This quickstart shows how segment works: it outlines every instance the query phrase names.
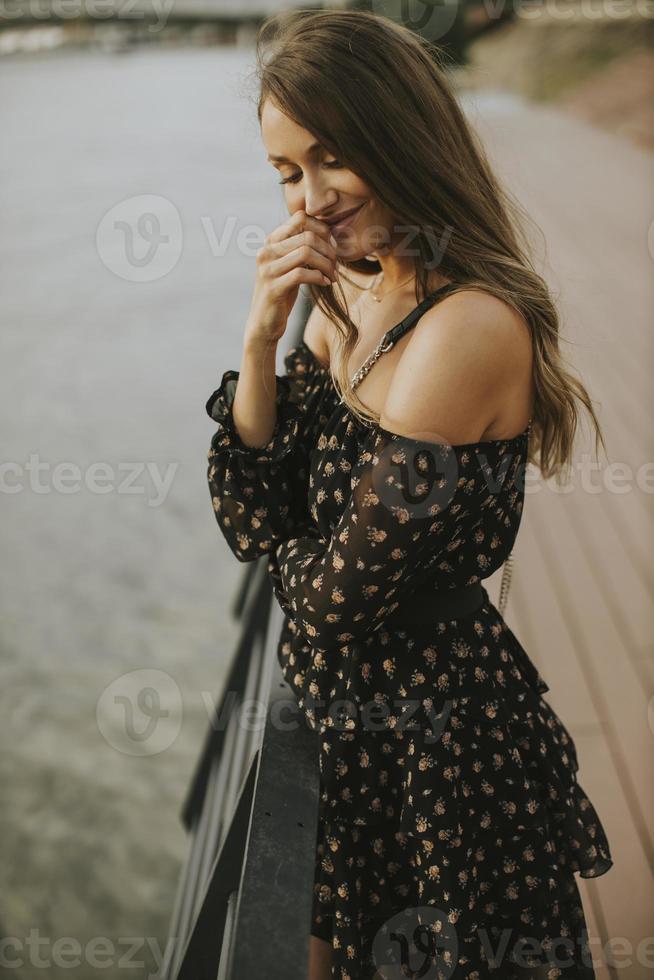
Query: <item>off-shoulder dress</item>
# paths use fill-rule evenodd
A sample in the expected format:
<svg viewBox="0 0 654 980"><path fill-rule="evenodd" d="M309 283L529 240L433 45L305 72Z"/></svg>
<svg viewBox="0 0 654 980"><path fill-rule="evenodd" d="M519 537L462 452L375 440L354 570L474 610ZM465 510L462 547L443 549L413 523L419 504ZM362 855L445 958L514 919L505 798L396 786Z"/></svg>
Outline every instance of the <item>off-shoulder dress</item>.
<svg viewBox="0 0 654 980"><path fill-rule="evenodd" d="M358 420L340 399L329 372L303 340L285 354L285 375L277 377L277 421L269 443L260 449L242 443L231 413L238 372L227 369L205 408L217 426L208 453L208 483L216 520L232 552L243 563L265 555L274 590L285 616L277 653L281 669L307 724L317 733L321 791L311 932L333 943L333 976L341 980L371 980L382 962L398 966L386 975L475 980L486 978L595 978L576 875L596 878L613 865L608 840L597 813L577 779L578 761L573 738L544 696L549 687L489 597L473 614L440 622L393 625L391 614L417 589L441 590L482 581L498 569L510 553L521 522L530 425L514 437L453 445L410 438ZM407 330L444 291L438 290L402 321Z"/></svg>

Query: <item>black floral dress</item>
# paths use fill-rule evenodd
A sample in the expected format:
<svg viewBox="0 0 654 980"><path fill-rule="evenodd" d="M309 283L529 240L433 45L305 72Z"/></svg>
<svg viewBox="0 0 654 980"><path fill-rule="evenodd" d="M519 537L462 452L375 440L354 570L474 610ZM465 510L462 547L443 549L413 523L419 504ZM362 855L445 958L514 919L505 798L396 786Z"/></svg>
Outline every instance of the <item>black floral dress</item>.
<svg viewBox="0 0 654 980"><path fill-rule="evenodd" d="M208 455L208 484L218 525L235 556L244 563L265 554L276 596L286 615L277 653L282 671L310 727L318 733L321 799L317 838L312 933L333 943L333 976L341 980L411 976L437 980L481 980L486 977L594 978L576 874L594 878L612 867L610 848L598 815L576 778L578 762L572 737L542 695L550 689L484 590L485 602L474 614L439 623L394 627L391 615L416 588L438 590L479 582L498 569L510 553L522 517L529 428L513 438L455 445L424 442L360 422L340 400L329 372L302 341L285 355L286 375L277 378L277 422L269 444L259 449L241 442L231 412L238 371L228 370L205 406L217 426Z"/></svg>

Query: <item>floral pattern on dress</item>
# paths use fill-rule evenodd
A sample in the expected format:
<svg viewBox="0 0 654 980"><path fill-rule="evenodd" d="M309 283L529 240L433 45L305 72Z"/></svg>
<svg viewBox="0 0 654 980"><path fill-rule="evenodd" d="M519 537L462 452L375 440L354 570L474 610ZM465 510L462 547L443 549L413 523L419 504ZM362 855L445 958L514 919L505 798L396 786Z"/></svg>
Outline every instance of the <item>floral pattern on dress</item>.
<svg viewBox="0 0 654 980"><path fill-rule="evenodd" d="M529 429L513 438L450 446L407 437L359 422L339 399L330 374L303 341L285 355L286 376L278 378L277 425L264 450L242 445L230 414L236 372L228 371L206 407L219 426L209 451L209 485L218 525L239 561L265 555L275 594L286 615L277 653L282 672L309 727L317 733L321 786L312 931L333 943L333 976L346 980L374 976L373 945L380 926L399 911L429 905L444 911L458 938L456 959L442 975L462 980L509 976L510 952L500 971L490 969L479 931L531 936L546 948L559 936L575 942L574 973L549 971L537 975L592 978L582 956L585 920L575 876L600 876L613 865L608 842L595 808L577 781L578 759L571 735L542 695L550 689L489 597L473 614L438 623L399 625L392 616L415 590L437 592L483 581L501 566L513 547L522 516Z"/></svg>

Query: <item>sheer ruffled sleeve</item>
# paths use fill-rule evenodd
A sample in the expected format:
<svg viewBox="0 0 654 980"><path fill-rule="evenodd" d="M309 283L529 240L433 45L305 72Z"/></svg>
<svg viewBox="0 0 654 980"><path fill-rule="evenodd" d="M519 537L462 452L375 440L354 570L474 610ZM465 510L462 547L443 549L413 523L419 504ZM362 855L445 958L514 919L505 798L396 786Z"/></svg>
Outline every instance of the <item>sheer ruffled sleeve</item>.
<svg viewBox="0 0 654 980"><path fill-rule="evenodd" d="M471 498L490 493L480 465L471 466L475 452L446 445L422 442L376 428L369 448L364 448L350 477L351 496L328 542L314 533L303 537L292 537L278 545L274 553L279 567L280 602L291 611L298 629L315 649L324 651L362 640L381 625L418 578L437 560L451 557L461 543L462 523L471 512L479 516L479 500L470 508Z"/></svg>
<svg viewBox="0 0 654 980"><path fill-rule="evenodd" d="M304 529L307 521L308 477L309 458L320 424L326 420L322 402L328 393L329 371L319 364L306 346L302 343L288 351L284 361L287 374L276 377L276 424L268 444L262 447L250 447L241 440L233 418L232 409L239 372L232 369L225 371L219 386L206 402L206 413L219 425L209 444L207 476L210 494L217 522L231 550L240 561L246 562L270 552L279 542Z"/></svg>

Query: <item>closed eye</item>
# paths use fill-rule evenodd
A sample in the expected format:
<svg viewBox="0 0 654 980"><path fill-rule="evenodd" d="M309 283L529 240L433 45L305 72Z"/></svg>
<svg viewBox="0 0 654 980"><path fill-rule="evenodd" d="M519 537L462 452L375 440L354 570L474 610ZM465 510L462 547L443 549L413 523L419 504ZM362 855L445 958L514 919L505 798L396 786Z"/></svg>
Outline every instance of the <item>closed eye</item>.
<svg viewBox="0 0 654 980"><path fill-rule="evenodd" d="M301 176L301 171L299 174L291 175L290 177L284 178L278 181L279 184L293 183L294 184L298 182ZM339 169L343 166L337 159L333 161L327 161L324 165L329 168Z"/></svg>

